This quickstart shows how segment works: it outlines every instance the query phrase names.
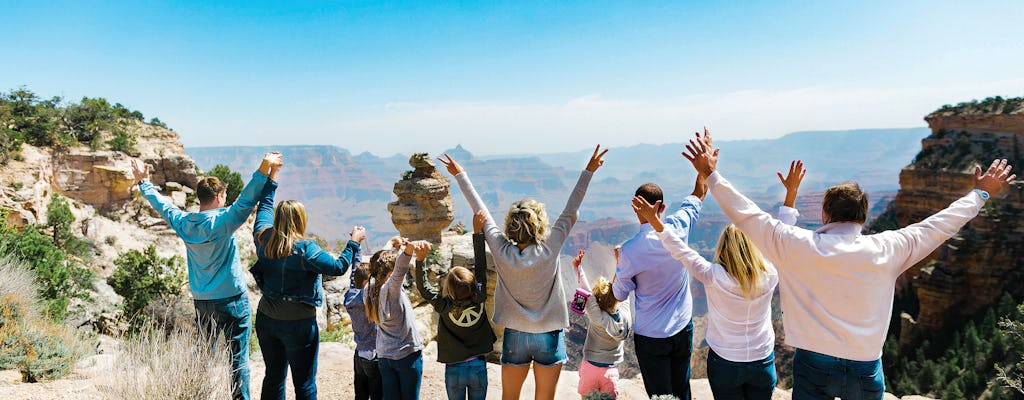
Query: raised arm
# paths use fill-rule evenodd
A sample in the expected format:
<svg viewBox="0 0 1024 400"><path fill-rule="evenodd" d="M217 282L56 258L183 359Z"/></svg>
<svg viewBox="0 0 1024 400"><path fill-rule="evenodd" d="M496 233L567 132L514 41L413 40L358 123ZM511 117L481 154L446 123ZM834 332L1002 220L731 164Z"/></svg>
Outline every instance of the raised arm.
<svg viewBox="0 0 1024 400"><path fill-rule="evenodd" d="M578 210L584 198L591 179L594 173L603 165L604 161L603 157L608 152L608 148L602 151L600 145L597 145L587 165L581 174L564 208L558 218L552 226L551 233L547 240L551 248L561 248L562 244L570 232L578 217Z"/></svg>
<svg viewBox="0 0 1024 400"><path fill-rule="evenodd" d="M500 228L497 225L486 206L475 189L467 173L460 164L453 159L450 155L444 153L444 157L437 158L446 168L449 173L453 175L469 205L475 214L483 212L486 219L483 231L486 240L491 247L492 253L508 242Z"/></svg>
<svg viewBox="0 0 1024 400"><path fill-rule="evenodd" d="M586 315L591 324L599 326L609 335L618 340L622 340L628 336L631 324L629 316L629 305L627 301L621 301L615 314L611 315L601 309L596 300L590 299L586 305Z"/></svg>
<svg viewBox="0 0 1024 400"><path fill-rule="evenodd" d="M1016 174L1011 174L1012 166L1007 165L1007 160L996 159L983 175L979 166L975 168L974 189L943 210L919 222L895 231L884 232L880 235L893 238L895 255L903 257L901 268L895 273L900 273L918 262L955 234L968 222L977 215L988 198L1000 193L1016 178Z"/></svg>
<svg viewBox="0 0 1024 400"><path fill-rule="evenodd" d="M217 223L221 228L231 232L237 230L249 216L253 209L257 204L259 197L273 167L276 166L280 167L284 163L281 154L277 152L271 152L265 154L260 166L252 175L251 179L243 188L239 196L229 208L224 219L217 219Z"/></svg>
<svg viewBox="0 0 1024 400"><path fill-rule="evenodd" d="M359 242L365 238L365 229L359 226L355 226L350 233L351 239L346 244L346 246L336 259L313 242L309 242L309 247L305 255L306 264L310 266L313 271L326 275L335 276L339 276L343 275L354 265L358 262L356 257L360 250L360 246Z"/></svg>
<svg viewBox="0 0 1024 400"><path fill-rule="evenodd" d="M789 171L785 177L779 171L777 174L782 184L786 189L786 194L783 206L779 207L778 219L787 225L795 225L799 216L799 212L795 208L795 203L798 193L799 187L806 173L806 171L801 160L793 160L790 165Z"/></svg>
<svg viewBox="0 0 1024 400"><path fill-rule="evenodd" d="M591 289L589 282L581 266L583 258L585 254L585 250L579 250L578 254L573 260L573 265L574 269L577 274L578 282L580 288L585 290L589 292Z"/></svg>
<svg viewBox="0 0 1024 400"><path fill-rule="evenodd" d="M187 214L181 210L169 199L159 194L155 187L149 180L152 167L134 158L131 162L134 179L138 184L140 192L153 208L157 210L161 216L175 231L179 231L179 227L181 222Z"/></svg>
<svg viewBox="0 0 1024 400"><path fill-rule="evenodd" d="M264 231L273 227L274 217L274 197L278 183L273 180L268 180L264 185L257 208L257 213L253 230L254 237L257 242Z"/></svg>
<svg viewBox="0 0 1024 400"><path fill-rule="evenodd" d="M474 214L473 223L474 231L473 235L474 261L474 274L478 287L476 303L482 303L486 302L487 294L487 267L485 241L483 230L487 220L486 214L482 211Z"/></svg>

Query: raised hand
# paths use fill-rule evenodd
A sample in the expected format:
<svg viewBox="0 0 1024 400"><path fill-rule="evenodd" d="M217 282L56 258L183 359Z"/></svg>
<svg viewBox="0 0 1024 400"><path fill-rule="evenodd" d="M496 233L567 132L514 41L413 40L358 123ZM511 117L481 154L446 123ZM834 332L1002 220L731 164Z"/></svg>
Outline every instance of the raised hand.
<svg viewBox="0 0 1024 400"><path fill-rule="evenodd" d="M140 182L144 180L148 180L150 177L150 173L153 167L137 159L132 159L131 162L132 170L135 182Z"/></svg>
<svg viewBox="0 0 1024 400"><path fill-rule="evenodd" d="M437 158L446 168L448 172L454 176L460 173L464 172L464 170L459 163L454 160L449 154L445 153L444 158L440 157Z"/></svg>
<svg viewBox="0 0 1024 400"><path fill-rule="evenodd" d="M482 233L487 220L487 214L482 210L475 212L473 219L473 225L474 233Z"/></svg>
<svg viewBox="0 0 1024 400"><path fill-rule="evenodd" d="M412 247L416 255L417 261L424 261L432 249L432 245L429 241L422 240L412 242L407 245L407 249L409 248ZM405 252L409 255L408 250Z"/></svg>
<svg viewBox="0 0 1024 400"><path fill-rule="evenodd" d="M799 187L806 173L806 169L803 168L803 164L801 160L792 161L787 175L784 178L781 172L776 172L779 178L786 190L786 196L784 205L791 208L794 208Z"/></svg>
<svg viewBox="0 0 1024 400"><path fill-rule="evenodd" d="M265 175L269 175L274 166L280 167L283 163L283 157L280 152L272 151L265 154L263 158L259 167L259 172Z"/></svg>
<svg viewBox="0 0 1024 400"><path fill-rule="evenodd" d="M660 200L652 204L648 203L647 200L640 196L635 196L632 201L632 207L637 216L651 224L651 225L657 232L661 232L664 228L662 223L658 214L661 209L662 203Z"/></svg>
<svg viewBox="0 0 1024 400"><path fill-rule="evenodd" d="M713 149L707 144L710 140L710 133L704 137L707 140L697 140L691 139L685 147L687 151L681 153L687 160L691 162L698 173L699 178L706 178L716 171L719 149Z"/></svg>
<svg viewBox="0 0 1024 400"><path fill-rule="evenodd" d="M620 257L621 247L621 243L620 245L616 245L613 249L614 258L615 258L616 263L617 265Z"/></svg>
<svg viewBox="0 0 1024 400"><path fill-rule="evenodd" d="M1012 166L1008 165L1006 159L996 159L983 174L980 166L975 166L974 183L974 188L986 191L991 195L995 196L1007 187L1010 183L1016 179L1016 174L1010 174Z"/></svg>
<svg viewBox="0 0 1024 400"><path fill-rule="evenodd" d="M574 270L576 270L578 275L579 273L579 269L580 269L585 252L584 250L579 250L577 255L575 256L573 260L573 264Z"/></svg>
<svg viewBox="0 0 1024 400"><path fill-rule="evenodd" d="M388 240L386 246L395 249L399 249L403 246L406 246L410 241L406 238L396 235Z"/></svg>
<svg viewBox="0 0 1024 400"><path fill-rule="evenodd" d="M597 169L603 165L604 161L603 156L608 152L608 148L602 151L599 143L595 148L595 149L585 169L591 173L596 172Z"/></svg>
<svg viewBox="0 0 1024 400"><path fill-rule="evenodd" d="M698 141L702 142L706 148L710 149L713 148L713 142L710 131L707 127L704 127L704 132L703 137L700 132L695 132L695 135Z"/></svg>
<svg viewBox="0 0 1024 400"><path fill-rule="evenodd" d="M351 240L358 243L364 241L366 237L366 232L364 227L360 226L354 226L350 233Z"/></svg>

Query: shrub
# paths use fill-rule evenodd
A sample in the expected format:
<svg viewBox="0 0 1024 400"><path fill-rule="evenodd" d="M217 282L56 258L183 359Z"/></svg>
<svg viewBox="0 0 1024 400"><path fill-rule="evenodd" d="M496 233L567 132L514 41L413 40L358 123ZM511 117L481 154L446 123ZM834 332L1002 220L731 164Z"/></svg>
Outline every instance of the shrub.
<svg viewBox="0 0 1024 400"><path fill-rule="evenodd" d="M83 97L80 103L67 106L64 110L62 133L81 142L90 142L103 131L108 131L116 127L117 119L113 108L105 98L93 98Z"/></svg>
<svg viewBox="0 0 1024 400"><path fill-rule="evenodd" d="M85 348L69 328L57 325L40 317L37 307L36 291L31 272L25 263L10 256L4 256L0 261L0 273L4 278L0 283L0 369L15 369L21 371L24 382L35 382L60 378L70 372L73 365L84 353Z"/></svg>
<svg viewBox="0 0 1024 400"><path fill-rule="evenodd" d="M53 243L57 248L64 249L69 240L72 238L71 227L75 219L65 198L54 192L47 207L47 222L46 226L52 230Z"/></svg>
<svg viewBox="0 0 1024 400"><path fill-rule="evenodd" d="M34 275L39 288L39 294L42 299L48 314L56 321L61 321L65 315L69 299L76 291L70 281L72 274L71 269L68 265L65 254L53 244L52 238L42 234L36 226L29 226L21 231L0 226L0 246L4 246L19 258L26 261Z"/></svg>
<svg viewBox="0 0 1024 400"><path fill-rule="evenodd" d="M170 129L166 124L158 118L154 117L147 123L150 125L166 129Z"/></svg>
<svg viewBox="0 0 1024 400"><path fill-rule="evenodd" d="M599 390L594 390L583 397L584 400L613 400L616 398L612 394L598 391Z"/></svg>
<svg viewBox="0 0 1024 400"><path fill-rule="evenodd" d="M139 154L135 147L137 140L136 136L122 129L114 129L114 137L106 142L111 150L125 153L132 156L136 156Z"/></svg>
<svg viewBox="0 0 1024 400"><path fill-rule="evenodd" d="M214 354L211 338L198 335L190 328L179 328L168 334L159 329L145 328L140 333L128 338L122 345L122 353L118 359L115 371L111 376L111 394L113 399L199 399L226 398L229 394L229 374L228 357L224 354Z"/></svg>
<svg viewBox="0 0 1024 400"><path fill-rule="evenodd" d="M329 324L326 329L320 332L320 342L351 342L353 333L350 328L341 324Z"/></svg>
<svg viewBox="0 0 1024 400"><path fill-rule="evenodd" d="M107 280L115 292L124 298L123 307L126 316L133 321L133 330L141 327L140 320L150 303L155 300L165 300L181 294L181 288L185 281L185 277L180 257L161 258L157 255L155 246L151 245L142 252L133 250L120 254L114 262L117 268Z"/></svg>
<svg viewBox="0 0 1024 400"><path fill-rule="evenodd" d="M244 186L241 176L238 172L234 172L227 166L222 164L218 164L206 174L210 176L216 177L226 185L226 198L227 200L225 206L231 205L236 200Z"/></svg>

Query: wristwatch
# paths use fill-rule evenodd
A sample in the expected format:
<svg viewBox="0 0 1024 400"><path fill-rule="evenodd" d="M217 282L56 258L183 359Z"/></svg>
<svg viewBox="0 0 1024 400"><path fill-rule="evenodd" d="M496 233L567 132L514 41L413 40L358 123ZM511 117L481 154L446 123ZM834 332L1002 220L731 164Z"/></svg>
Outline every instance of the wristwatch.
<svg viewBox="0 0 1024 400"><path fill-rule="evenodd" d="M973 192L976 192L983 200L987 200L990 198L990 194L986 191L981 189L973 189Z"/></svg>

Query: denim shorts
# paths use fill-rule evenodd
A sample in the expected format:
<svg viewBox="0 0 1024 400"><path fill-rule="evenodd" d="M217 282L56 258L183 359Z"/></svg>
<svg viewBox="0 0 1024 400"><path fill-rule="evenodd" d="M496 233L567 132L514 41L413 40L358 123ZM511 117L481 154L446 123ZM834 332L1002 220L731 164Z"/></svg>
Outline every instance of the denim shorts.
<svg viewBox="0 0 1024 400"><path fill-rule="evenodd" d="M502 353L500 361L502 365L519 366L528 366L532 362L545 366L552 366L564 363L567 359L564 330L559 330L541 333L530 333L518 331L510 328L505 328L503 336Z"/></svg>

